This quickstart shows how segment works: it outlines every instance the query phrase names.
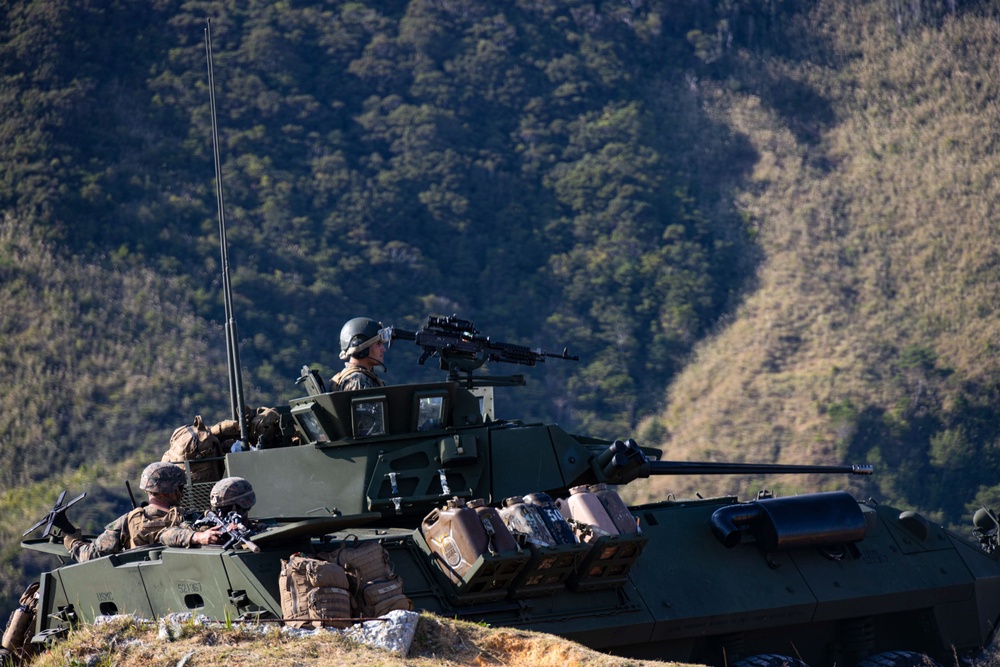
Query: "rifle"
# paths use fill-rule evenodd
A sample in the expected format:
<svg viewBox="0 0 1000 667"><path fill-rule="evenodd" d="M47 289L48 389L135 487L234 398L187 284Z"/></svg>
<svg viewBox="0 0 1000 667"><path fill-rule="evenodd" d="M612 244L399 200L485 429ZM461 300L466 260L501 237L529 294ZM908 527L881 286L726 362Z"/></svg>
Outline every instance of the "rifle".
<svg viewBox="0 0 1000 667"><path fill-rule="evenodd" d="M429 316L425 325L417 333L392 327L388 332L392 339L412 340L424 350L417 363L424 364L427 359L434 356L439 357L441 370L449 370L449 379L457 379L460 371L466 374L471 386L471 372L479 368L488 361L533 366L549 358L579 361L579 356L569 355L566 348L558 354L519 345L494 341L477 330L472 322L453 315L449 317ZM516 384L524 384L523 377L515 376L511 380Z"/></svg>
<svg viewBox="0 0 1000 667"><path fill-rule="evenodd" d="M230 538L221 546L225 549L236 543L241 544L253 553L260 553L261 549L248 538L256 532L245 526L241 516L236 512L230 512L224 519L219 517L215 512L208 510L202 519L197 520L194 524L195 528L205 526L220 528L224 536ZM235 524L235 528L229 528Z"/></svg>

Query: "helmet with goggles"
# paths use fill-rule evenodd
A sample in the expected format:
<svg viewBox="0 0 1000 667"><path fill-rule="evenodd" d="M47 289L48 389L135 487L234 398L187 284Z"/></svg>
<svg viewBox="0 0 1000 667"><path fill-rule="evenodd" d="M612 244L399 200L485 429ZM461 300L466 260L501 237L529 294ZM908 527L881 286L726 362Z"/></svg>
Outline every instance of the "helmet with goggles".
<svg viewBox="0 0 1000 667"><path fill-rule="evenodd" d="M363 359L369 357L369 348L380 341L387 346L390 344L392 336L392 327L384 327L381 323L368 318L359 317L349 320L342 328L340 334L340 344L341 348L340 359L345 361L350 358Z"/></svg>

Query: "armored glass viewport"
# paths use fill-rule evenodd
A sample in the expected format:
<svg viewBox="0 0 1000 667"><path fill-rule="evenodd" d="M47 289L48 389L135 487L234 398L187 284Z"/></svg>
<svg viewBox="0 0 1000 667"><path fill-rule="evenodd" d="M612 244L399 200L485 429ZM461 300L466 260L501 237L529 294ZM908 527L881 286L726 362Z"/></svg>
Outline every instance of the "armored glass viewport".
<svg viewBox="0 0 1000 667"><path fill-rule="evenodd" d="M447 409L447 392L417 392L414 396L414 410L413 414L414 420L413 426L416 431L428 431L441 429L446 427Z"/></svg>
<svg viewBox="0 0 1000 667"><path fill-rule="evenodd" d="M362 438L386 435L386 398L382 396L370 397L352 399L351 410L354 438Z"/></svg>

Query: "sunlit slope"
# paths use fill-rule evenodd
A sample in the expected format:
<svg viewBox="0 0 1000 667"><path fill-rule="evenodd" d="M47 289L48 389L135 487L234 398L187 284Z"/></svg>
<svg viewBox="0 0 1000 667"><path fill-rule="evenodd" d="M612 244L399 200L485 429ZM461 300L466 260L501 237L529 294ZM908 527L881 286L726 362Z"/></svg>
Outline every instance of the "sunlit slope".
<svg viewBox="0 0 1000 667"><path fill-rule="evenodd" d="M754 92L704 84L703 99L759 152L752 176L735 198L741 211L758 229L763 254L757 285L718 334L700 346L691 363L669 389L669 407L641 431L665 447L668 458L831 463L843 461L877 464L877 476L869 483L852 482L854 490L941 509L945 519L955 521L975 495L1000 482L995 459L998 366L996 350L1000 342L997 311L1000 169L998 156L1000 27L995 19L972 15L946 15L939 25L912 25L901 31L886 9L825 2L803 25L799 60L762 60L744 54L742 67L795 79L830 105L833 120L814 135L802 131L795 116L779 115ZM807 481L776 477L766 480L668 478L652 486L656 490L747 493L765 485L788 492L845 486L849 481L839 476Z"/></svg>

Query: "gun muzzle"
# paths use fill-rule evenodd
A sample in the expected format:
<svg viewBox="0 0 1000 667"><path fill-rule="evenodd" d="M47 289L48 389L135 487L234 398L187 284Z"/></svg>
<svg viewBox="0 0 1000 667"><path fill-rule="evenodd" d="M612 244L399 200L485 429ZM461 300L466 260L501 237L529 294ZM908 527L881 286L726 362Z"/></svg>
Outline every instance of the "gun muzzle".
<svg viewBox="0 0 1000 667"><path fill-rule="evenodd" d="M608 483L617 484L624 484L641 477L649 477L650 462L633 439L628 439L623 442L616 441L604 452L599 455L598 462L602 456L610 460L602 467L602 471Z"/></svg>

